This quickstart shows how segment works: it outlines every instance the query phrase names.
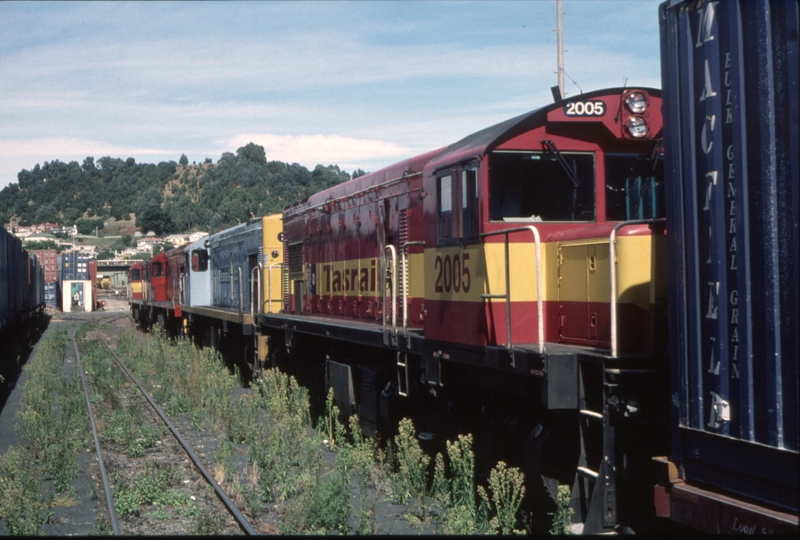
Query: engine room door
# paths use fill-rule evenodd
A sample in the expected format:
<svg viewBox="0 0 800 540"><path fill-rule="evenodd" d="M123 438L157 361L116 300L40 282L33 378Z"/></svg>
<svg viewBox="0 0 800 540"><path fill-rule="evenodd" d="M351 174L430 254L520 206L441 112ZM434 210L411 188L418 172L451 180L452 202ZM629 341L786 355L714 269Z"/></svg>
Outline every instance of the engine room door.
<svg viewBox="0 0 800 540"><path fill-rule="evenodd" d="M559 337L564 339L609 341L610 302L610 285L609 246L607 241L599 240L586 242L563 244L559 246Z"/></svg>

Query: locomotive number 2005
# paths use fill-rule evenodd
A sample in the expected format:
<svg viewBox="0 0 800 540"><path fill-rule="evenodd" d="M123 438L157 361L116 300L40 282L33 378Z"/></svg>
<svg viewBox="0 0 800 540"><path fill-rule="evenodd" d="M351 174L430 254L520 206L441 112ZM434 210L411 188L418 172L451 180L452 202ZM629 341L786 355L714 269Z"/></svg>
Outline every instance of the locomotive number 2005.
<svg viewBox="0 0 800 540"><path fill-rule="evenodd" d="M572 102L565 105L565 115L570 116L602 116L605 114L606 110L605 102L601 101L579 101L575 102Z"/></svg>
<svg viewBox="0 0 800 540"><path fill-rule="evenodd" d="M434 263L436 275L435 288L435 293L450 292L452 291L457 293L462 291L465 293L469 292L471 285L471 274L467 264L470 257L470 253L463 253L462 255L454 254L451 259L451 255L437 256Z"/></svg>

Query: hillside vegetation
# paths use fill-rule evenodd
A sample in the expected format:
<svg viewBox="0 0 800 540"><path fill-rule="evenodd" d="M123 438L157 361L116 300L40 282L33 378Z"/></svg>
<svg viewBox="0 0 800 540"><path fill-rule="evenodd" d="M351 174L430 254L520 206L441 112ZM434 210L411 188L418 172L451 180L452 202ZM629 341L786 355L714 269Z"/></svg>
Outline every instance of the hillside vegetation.
<svg viewBox="0 0 800 540"><path fill-rule="evenodd" d="M49 222L72 225L78 219L94 218L124 220L135 219L137 227L144 232L153 231L158 235L195 230L214 232L256 216L279 212L283 207L318 191L350 179L350 175L335 165L318 166L312 171L301 165L267 160L263 146L250 143L233 153L225 152L215 164L208 157L203 164L190 165L184 154L179 160L150 164L137 164L133 158L125 159L102 157L95 162L94 157L87 157L80 166L77 161L66 163L56 160L19 172L17 184L11 184L0 191L0 223L9 223L13 219L18 226ZM359 169L354 175L363 174Z"/></svg>

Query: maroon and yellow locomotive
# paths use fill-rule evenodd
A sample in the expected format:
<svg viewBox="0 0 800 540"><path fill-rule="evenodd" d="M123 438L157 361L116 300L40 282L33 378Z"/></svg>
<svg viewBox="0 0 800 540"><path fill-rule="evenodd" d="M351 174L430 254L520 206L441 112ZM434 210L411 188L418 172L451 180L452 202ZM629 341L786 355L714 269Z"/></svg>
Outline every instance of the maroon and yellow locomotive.
<svg viewBox="0 0 800 540"><path fill-rule="evenodd" d="M339 404L358 414L366 426L388 422L411 409L421 412L421 431L448 439L465 425L480 426L479 442L493 455L526 463L528 477L551 489L558 483L573 485L573 504L589 532L613 528L642 493L616 490L642 471L663 439L634 440L635 425L656 417L665 371L666 292L660 91L618 88L592 92L561 101L485 129L447 147L412 158L316 194L283 210L284 308L281 313L259 313L257 325L278 356L290 355L290 366L307 363L323 370Z"/></svg>

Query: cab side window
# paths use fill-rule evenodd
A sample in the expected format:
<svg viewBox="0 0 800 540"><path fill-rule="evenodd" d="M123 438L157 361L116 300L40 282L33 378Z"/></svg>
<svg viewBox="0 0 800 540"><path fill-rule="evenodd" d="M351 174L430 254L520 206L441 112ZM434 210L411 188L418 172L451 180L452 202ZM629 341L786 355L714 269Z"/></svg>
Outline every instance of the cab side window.
<svg viewBox="0 0 800 540"><path fill-rule="evenodd" d="M191 252L191 267L193 272L204 272L208 270L208 251L204 249L196 249Z"/></svg>
<svg viewBox="0 0 800 540"><path fill-rule="evenodd" d="M163 275L163 264L160 262L154 262L152 265L152 269L153 277L162 277Z"/></svg>
<svg viewBox="0 0 800 540"><path fill-rule="evenodd" d="M479 232L478 177L477 164L438 172L436 180L437 198L437 244L442 245L450 245L472 243L477 241Z"/></svg>

